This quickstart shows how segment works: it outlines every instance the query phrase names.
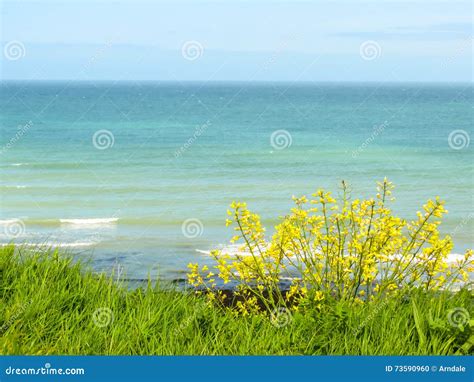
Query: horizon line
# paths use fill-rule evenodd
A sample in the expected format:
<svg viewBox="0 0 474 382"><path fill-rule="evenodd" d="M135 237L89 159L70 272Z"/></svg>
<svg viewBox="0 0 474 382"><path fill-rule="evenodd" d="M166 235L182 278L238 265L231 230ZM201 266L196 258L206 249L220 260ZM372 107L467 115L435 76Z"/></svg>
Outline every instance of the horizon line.
<svg viewBox="0 0 474 382"><path fill-rule="evenodd" d="M118 80L114 79L74 79L70 78L56 79L36 79L20 78L4 79L0 78L0 83L25 82L34 82L38 83L43 82L55 83L66 82L71 82L87 84L88 83L138 83L173 83L178 84L182 83L191 84L201 84L205 83L214 84L244 83L251 84L271 84L278 83L287 84L291 83L298 84L314 84L318 83L325 84L343 84L347 83L354 84L442 84L459 84L474 85L474 80L467 81L465 80L436 80L432 81L414 80L391 81L369 80L288 80L234 80L230 79L220 80L191 80L147 79L122 79Z"/></svg>

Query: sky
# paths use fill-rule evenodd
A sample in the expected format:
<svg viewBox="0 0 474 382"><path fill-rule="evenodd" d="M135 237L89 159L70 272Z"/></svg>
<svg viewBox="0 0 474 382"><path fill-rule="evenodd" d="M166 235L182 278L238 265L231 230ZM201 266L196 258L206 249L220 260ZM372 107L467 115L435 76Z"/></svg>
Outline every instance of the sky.
<svg viewBox="0 0 474 382"><path fill-rule="evenodd" d="M18 79L37 80L122 80L207 81L372 81L397 82L412 81L473 82L472 58L473 38L471 2L426 0L410 1L263 1L188 1L132 0L58 1L42 0L24 1L0 0L2 57L0 77L4 80Z"/></svg>

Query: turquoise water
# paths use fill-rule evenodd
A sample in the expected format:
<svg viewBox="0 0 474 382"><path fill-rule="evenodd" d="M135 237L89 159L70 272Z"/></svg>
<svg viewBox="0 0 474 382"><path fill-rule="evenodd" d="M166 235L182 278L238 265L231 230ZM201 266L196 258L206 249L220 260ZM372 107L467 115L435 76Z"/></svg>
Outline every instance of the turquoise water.
<svg viewBox="0 0 474 382"><path fill-rule="evenodd" d="M224 226L227 206L234 200L247 201L251 209L259 213L269 227L291 207L291 195L308 194L321 187L336 191L341 180L351 183L354 195L367 196L374 190L375 182L387 176L397 185L395 211L403 217L410 218L426 199L438 195L446 200L449 213L442 227L442 232L453 234L456 254L472 246L474 229L472 145L466 142L473 134L473 87L469 84L454 85L262 84L238 83L219 84L141 83L10 83L0 85L1 159L1 242L38 243L63 247L80 256L91 257L97 270L109 270L118 264L130 277L143 278L149 273L165 278L180 277L188 262L206 258L202 252L226 243L234 232Z"/></svg>

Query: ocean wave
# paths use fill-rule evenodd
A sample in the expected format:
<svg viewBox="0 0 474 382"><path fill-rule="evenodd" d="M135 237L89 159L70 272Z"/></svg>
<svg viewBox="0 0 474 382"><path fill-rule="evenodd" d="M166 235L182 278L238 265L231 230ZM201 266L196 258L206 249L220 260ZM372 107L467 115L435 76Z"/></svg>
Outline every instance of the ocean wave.
<svg viewBox="0 0 474 382"><path fill-rule="evenodd" d="M16 218L12 218L10 219L0 219L0 225L8 225L19 221L21 220Z"/></svg>
<svg viewBox="0 0 474 382"><path fill-rule="evenodd" d="M18 220L16 219L2 219L1 221L0 219L0 224L8 224L12 222Z"/></svg>
<svg viewBox="0 0 474 382"><path fill-rule="evenodd" d="M77 219L59 219L60 223L62 224L78 226L89 226L108 225L112 225L116 224L119 219L120 218L79 218Z"/></svg>
<svg viewBox="0 0 474 382"><path fill-rule="evenodd" d="M226 254L234 257L238 255L241 256L252 256L251 252L246 249L242 244L220 244L216 246L215 250L220 250L222 254ZM196 249L196 252L209 255L211 251L210 250L206 250Z"/></svg>
<svg viewBox="0 0 474 382"><path fill-rule="evenodd" d="M464 259L464 255L463 254L451 253L450 255L449 253L446 259L446 262L449 263L455 263Z"/></svg>
<svg viewBox="0 0 474 382"><path fill-rule="evenodd" d="M93 227L97 227L102 226L106 228L114 227L118 224L125 226L151 226L174 227L180 227L184 220L177 218L168 218L144 216L142 217L135 217L83 218L61 218L19 217L27 226L56 227L60 227L66 229ZM222 223L221 219L211 220L207 219L206 222L206 226L213 227L221 227ZM15 218L11 218L4 220L0 220L0 224L7 224L19 220Z"/></svg>
<svg viewBox="0 0 474 382"><path fill-rule="evenodd" d="M242 244L218 244L215 249L220 250L222 254L226 254L234 257L238 255L241 256L252 256L251 252L246 249ZM457 253L451 253L447 255L445 261L449 264L453 264L460 261L464 260L464 255ZM207 255L210 255L211 250L194 249L196 252ZM391 257L391 259L400 257L400 255L396 255Z"/></svg>
<svg viewBox="0 0 474 382"><path fill-rule="evenodd" d="M20 189L24 189L28 187L29 186L23 185L0 185L0 189L6 190L10 190L15 189L13 190Z"/></svg>
<svg viewBox="0 0 474 382"><path fill-rule="evenodd" d="M0 225L7 225L16 222L20 220L21 221L26 225L31 226L29 225L34 225L50 227L59 226L59 220L55 219L33 219L25 217L20 217L22 218L15 218L0 220Z"/></svg>
<svg viewBox="0 0 474 382"><path fill-rule="evenodd" d="M18 218L0 219L0 226L4 225L8 225L20 220L26 225L30 226L34 226L55 227L64 226L72 228L82 228L103 226L106 227L114 226L118 222L119 218L87 218L65 219L49 218L51 219L39 219L33 218L23 217L19 219Z"/></svg>
<svg viewBox="0 0 474 382"><path fill-rule="evenodd" d="M80 241L76 242L24 242L17 244L21 247L48 248L72 248L91 247L96 245L99 243L96 241ZM0 248L5 246L10 245L10 243L0 243Z"/></svg>

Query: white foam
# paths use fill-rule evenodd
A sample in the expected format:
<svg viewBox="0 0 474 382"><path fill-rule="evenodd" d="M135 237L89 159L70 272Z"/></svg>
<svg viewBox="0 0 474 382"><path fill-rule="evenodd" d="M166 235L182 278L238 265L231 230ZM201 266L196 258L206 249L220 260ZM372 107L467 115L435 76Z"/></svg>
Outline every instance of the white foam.
<svg viewBox="0 0 474 382"><path fill-rule="evenodd" d="M69 248L90 247L98 244L97 242L89 241L85 242L72 242L68 243L56 242L52 242L30 243L21 243L17 245L22 246L31 247L44 248L51 248L49 247L56 248ZM2 243L0 246L5 246L10 245L7 243Z"/></svg>
<svg viewBox="0 0 474 382"><path fill-rule="evenodd" d="M449 253L446 259L446 262L449 263L455 263L464 259L464 255L460 254L452 253L450 255Z"/></svg>
<svg viewBox="0 0 474 382"><path fill-rule="evenodd" d="M208 255L210 254L210 251L197 249L195 251L199 253L200 253Z"/></svg>
<svg viewBox="0 0 474 382"><path fill-rule="evenodd" d="M59 219L61 224L64 224L78 226L90 226L107 225L111 225L115 224L118 220L118 218L84 218L82 219Z"/></svg>
<svg viewBox="0 0 474 382"><path fill-rule="evenodd" d="M216 247L217 250L221 251L221 254L227 254L234 257L237 255L242 256L250 256L252 255L244 245L240 244L233 244L225 245L221 244ZM446 263L451 264L455 263L464 259L464 254L451 253L445 259ZM210 255L211 250L206 250L196 249L195 251L206 255ZM402 257L399 255L391 255L393 256L388 256L389 260L398 259ZM268 248L262 248L263 251Z"/></svg>
<svg viewBox="0 0 474 382"><path fill-rule="evenodd" d="M60 243L54 242L48 242L41 245L48 247L71 248L88 247L89 247L93 246L97 244L97 242L80 242L64 243L58 242ZM36 244L28 244L32 246L38 245Z"/></svg>
<svg viewBox="0 0 474 382"><path fill-rule="evenodd" d="M451 253L446 256L445 261L446 263L451 264L455 263L464 259L464 255L463 254ZM397 260L401 259L402 256L399 254L395 255L388 256L388 257L390 261L395 259ZM419 258L414 261L420 262Z"/></svg>
<svg viewBox="0 0 474 382"><path fill-rule="evenodd" d="M22 189L28 187L25 185L1 185L0 187L6 189Z"/></svg>
<svg viewBox="0 0 474 382"><path fill-rule="evenodd" d="M222 244L217 246L217 250L221 251L221 254L226 254L231 256L234 257L238 255L241 256L250 256L252 255L250 251L244 246L241 244L232 244L224 245ZM196 249L196 252L209 255L211 251L207 250ZM266 248L262 248L262 250L268 249Z"/></svg>
<svg viewBox="0 0 474 382"><path fill-rule="evenodd" d="M6 225L22 221L19 219L14 218L12 219L0 219L0 225Z"/></svg>
<svg viewBox="0 0 474 382"><path fill-rule="evenodd" d="M28 163L15 163L11 164L11 166L19 166L28 165Z"/></svg>

